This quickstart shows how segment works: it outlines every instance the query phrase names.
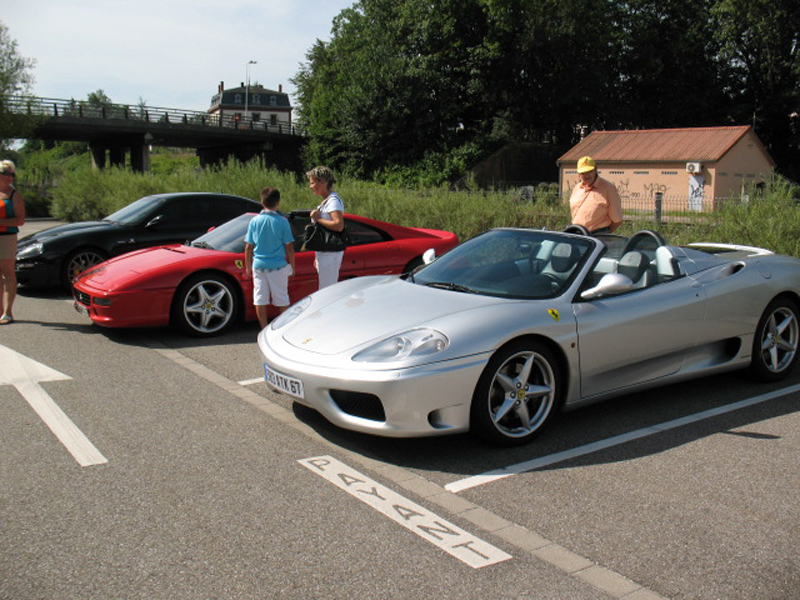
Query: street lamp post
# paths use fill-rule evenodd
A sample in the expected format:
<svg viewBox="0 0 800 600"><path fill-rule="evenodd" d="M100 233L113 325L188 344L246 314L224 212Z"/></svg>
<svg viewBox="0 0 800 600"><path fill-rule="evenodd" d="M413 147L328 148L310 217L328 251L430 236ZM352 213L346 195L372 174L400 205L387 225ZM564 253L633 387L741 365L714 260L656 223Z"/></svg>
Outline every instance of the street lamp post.
<svg viewBox="0 0 800 600"><path fill-rule="evenodd" d="M250 77L249 72L250 74L250 64L257 64L257 61L250 60L246 64L246 90L245 97L244 118L248 120L248 113L247 115L248 107L249 89Z"/></svg>

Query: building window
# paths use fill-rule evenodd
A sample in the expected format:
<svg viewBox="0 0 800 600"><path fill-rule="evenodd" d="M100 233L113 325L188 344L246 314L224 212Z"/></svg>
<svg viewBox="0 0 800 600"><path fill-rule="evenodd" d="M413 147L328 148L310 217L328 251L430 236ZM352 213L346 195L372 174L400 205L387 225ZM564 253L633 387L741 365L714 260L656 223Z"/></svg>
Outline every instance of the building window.
<svg viewBox="0 0 800 600"><path fill-rule="evenodd" d="M274 96L270 96L270 106L277 106L277 98Z"/></svg>
<svg viewBox="0 0 800 600"><path fill-rule="evenodd" d="M270 124L274 126L275 125L277 125L277 115L273 114L271 115L270 116Z"/></svg>
<svg viewBox="0 0 800 600"><path fill-rule="evenodd" d="M254 94L253 96L252 103L255 105L259 105L260 103L260 94Z"/></svg>
<svg viewBox="0 0 800 600"><path fill-rule="evenodd" d="M251 120L254 121L260 121L260 116L262 115L258 112L255 112L251 113Z"/></svg>
<svg viewBox="0 0 800 600"><path fill-rule="evenodd" d="M240 93L236 93L234 97L234 103L237 104L241 104L242 102L242 96Z"/></svg>

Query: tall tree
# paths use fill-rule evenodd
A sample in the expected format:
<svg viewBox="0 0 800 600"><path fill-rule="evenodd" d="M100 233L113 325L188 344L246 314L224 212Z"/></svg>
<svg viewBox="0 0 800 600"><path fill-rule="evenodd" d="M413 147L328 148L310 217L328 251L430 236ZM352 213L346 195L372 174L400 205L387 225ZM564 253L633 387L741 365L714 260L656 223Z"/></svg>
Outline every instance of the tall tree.
<svg viewBox="0 0 800 600"><path fill-rule="evenodd" d="M314 159L367 177L390 166L414 165L432 155L452 153L456 147L479 147L495 140L539 140L562 146L576 142L580 133L600 129L688 127L753 122L782 169L800 164L797 155L797 116L798 109L800 12L787 0L361 0L335 18L330 44L317 43L308 53L307 61L296 78L302 120L312 137L310 152Z"/></svg>
<svg viewBox="0 0 800 600"><path fill-rule="evenodd" d="M386 164L407 164L429 152L441 152L464 140L463 131L469 136L486 127L487 118L484 79L486 61L483 52L485 16L480 0L362 0L352 8L344 11L335 20L330 44L317 43L307 54L308 61L294 80L302 109L300 118L312 136L312 153L316 158L367 176Z"/></svg>
<svg viewBox="0 0 800 600"><path fill-rule="evenodd" d="M616 69L618 88L616 105L606 107L610 116L619 128L654 128L719 125L728 123L732 116L730 112L731 73L726 62L720 59L720 51L709 16L715 0L630 0L617 4L619 22L620 48Z"/></svg>
<svg viewBox="0 0 800 600"><path fill-rule="evenodd" d="M735 105L739 122L751 122L759 136L780 166L794 179L800 179L800 135L797 118L800 107L800 13L794 0L718 0L712 12L718 39L722 42L722 53L735 70L741 101Z"/></svg>
<svg viewBox="0 0 800 600"><path fill-rule="evenodd" d="M24 137L24 130L30 126L27 119L14 113L9 105L9 96L18 95L28 92L34 80L31 70L35 64L34 60L22 57L18 52L16 40L12 39L5 24L0 21L0 148L6 150L12 137Z"/></svg>

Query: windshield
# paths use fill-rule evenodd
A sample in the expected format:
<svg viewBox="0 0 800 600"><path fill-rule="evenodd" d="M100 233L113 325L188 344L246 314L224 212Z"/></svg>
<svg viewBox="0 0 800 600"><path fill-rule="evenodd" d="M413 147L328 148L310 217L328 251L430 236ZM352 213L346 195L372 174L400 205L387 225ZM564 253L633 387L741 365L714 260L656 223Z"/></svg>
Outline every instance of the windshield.
<svg viewBox="0 0 800 600"><path fill-rule="evenodd" d="M140 222L157 208L166 202L166 198L162 196L147 196L140 199L115 212L108 216L102 220L128 225L136 224Z"/></svg>
<svg viewBox="0 0 800 600"><path fill-rule="evenodd" d="M429 265L414 273L412 281L417 284L443 288L455 291L503 297L533 299L556 297L563 293L575 278L597 242L593 239L568 236L554 232L517 229L495 229L473 238L450 251Z"/></svg>
<svg viewBox="0 0 800 600"><path fill-rule="evenodd" d="M257 215L250 213L245 213L215 228L209 232L197 238L191 242L191 246L237 253L244 253L244 239L249 222Z"/></svg>

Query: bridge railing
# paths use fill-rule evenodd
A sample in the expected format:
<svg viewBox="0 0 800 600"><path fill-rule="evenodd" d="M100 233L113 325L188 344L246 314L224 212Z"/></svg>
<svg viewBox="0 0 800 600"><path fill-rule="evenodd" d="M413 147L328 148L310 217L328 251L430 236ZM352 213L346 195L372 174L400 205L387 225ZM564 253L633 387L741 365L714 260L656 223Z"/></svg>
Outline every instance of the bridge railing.
<svg viewBox="0 0 800 600"><path fill-rule="evenodd" d="M129 105L109 103L103 104L92 103L88 101L58 99L28 96L5 96L3 100L6 110L14 113L37 117L52 118L70 118L114 119L164 124L224 128L259 131L290 135L304 135L296 126L285 123L272 123L256 119L244 119L234 114L210 114L206 112L139 105Z"/></svg>

